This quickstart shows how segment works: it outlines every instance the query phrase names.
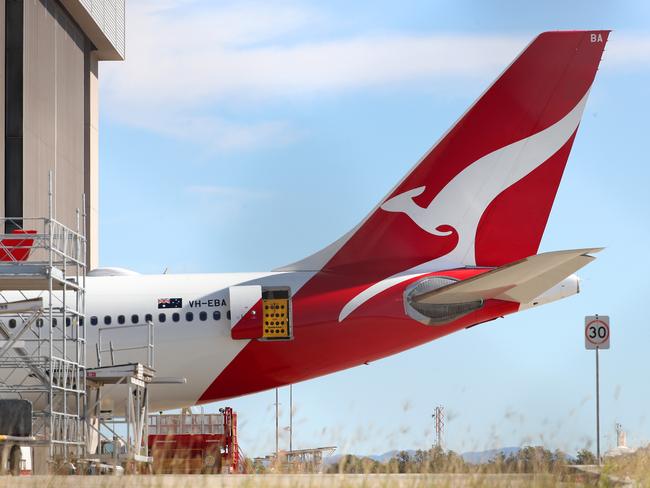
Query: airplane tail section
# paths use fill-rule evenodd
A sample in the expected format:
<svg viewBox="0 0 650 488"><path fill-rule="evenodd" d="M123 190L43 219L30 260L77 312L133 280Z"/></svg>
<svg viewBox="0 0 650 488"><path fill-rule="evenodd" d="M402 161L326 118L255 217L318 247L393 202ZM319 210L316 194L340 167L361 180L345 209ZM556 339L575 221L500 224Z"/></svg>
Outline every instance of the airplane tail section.
<svg viewBox="0 0 650 488"><path fill-rule="evenodd" d="M310 257L280 269L338 272L364 275L369 278L416 271L433 264L441 267L476 266L498 267L536 254L583 112L608 37L609 31L543 32L524 50L458 121L359 225L336 242Z"/></svg>

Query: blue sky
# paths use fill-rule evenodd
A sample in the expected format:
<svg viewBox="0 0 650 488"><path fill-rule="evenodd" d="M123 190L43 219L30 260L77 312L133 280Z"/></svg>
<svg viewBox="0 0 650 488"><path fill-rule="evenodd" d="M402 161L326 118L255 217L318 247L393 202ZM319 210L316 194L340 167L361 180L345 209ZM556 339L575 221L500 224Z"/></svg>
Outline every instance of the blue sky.
<svg viewBox="0 0 650 488"><path fill-rule="evenodd" d="M583 347L583 315L608 313L612 319L612 349L601 354L602 433L605 449L614 443L614 422L622 422L632 446L650 443L648 362L649 322L644 313L650 292L648 254L650 206L647 119L650 102L650 5L646 2L466 2L216 2L183 0L129 1L127 7L127 61L100 65L101 97L100 146L100 264L122 266L146 273L268 270L313 253L352 228L377 202L539 31L560 29L613 29L541 247L541 251L606 245L596 261L581 272L583 293L576 297L464 331L391 358L295 386L294 446L336 445L345 452L368 453L398 448L426 448L433 440L430 414L436 404L447 408L446 447L459 451L532 443L572 451L585 446L594 448L594 355ZM241 447L250 455L270 453L274 445L273 391L226 402L240 412ZM286 232L277 233L270 248L262 239L273 230L268 216L286 215ZM288 393L282 390L282 425L288 425Z"/></svg>

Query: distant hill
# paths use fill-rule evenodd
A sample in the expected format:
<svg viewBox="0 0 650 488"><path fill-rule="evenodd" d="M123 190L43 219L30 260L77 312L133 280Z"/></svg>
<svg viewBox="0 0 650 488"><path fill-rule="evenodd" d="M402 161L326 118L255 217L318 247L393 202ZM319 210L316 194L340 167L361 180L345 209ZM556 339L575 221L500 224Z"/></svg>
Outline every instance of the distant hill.
<svg viewBox="0 0 650 488"><path fill-rule="evenodd" d="M392 450L386 452L382 454L373 454L366 456L364 456L383 463L389 461L393 457L397 455L397 454L402 451L398 450ZM410 456L414 455L417 450L405 450Z"/></svg>
<svg viewBox="0 0 650 488"><path fill-rule="evenodd" d="M482 451L473 451L460 454L465 462L473 464L481 464L486 463L497 456L500 451L507 457L511 454L515 454L521 449L518 447L504 447L502 448L493 449ZM358 457L366 457L382 463L385 463L398 454L401 450L393 450L380 454L372 454L364 455L354 454ZM325 459L325 464L337 464L344 455L345 454L336 454ZM415 455L416 450L410 449L405 451L411 456Z"/></svg>
<svg viewBox="0 0 650 488"><path fill-rule="evenodd" d="M479 451L467 452L461 454L461 456L465 462L472 464L483 464L488 462L493 459L501 452L507 457L512 454L516 454L520 451L520 447L503 447L505 448L492 449L483 451Z"/></svg>

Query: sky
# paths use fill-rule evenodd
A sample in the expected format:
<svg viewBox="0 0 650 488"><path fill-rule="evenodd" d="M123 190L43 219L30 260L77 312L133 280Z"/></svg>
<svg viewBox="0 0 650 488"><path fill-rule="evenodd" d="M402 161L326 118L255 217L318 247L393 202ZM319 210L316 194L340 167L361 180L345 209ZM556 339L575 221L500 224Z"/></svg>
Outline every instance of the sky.
<svg viewBox="0 0 650 488"><path fill-rule="evenodd" d="M227 2L182 0L128 0L126 61L100 64L100 265L126 267L144 273L264 271L298 260L328 245L363 218L539 31L563 29L613 29L539 251L605 246L597 260L581 271L582 294L467 330L374 363L294 385L294 448L336 445L339 453L378 454L393 449L429 448L433 441L431 412L437 404L446 407L444 446L459 452L531 444L572 452L584 446L595 450L595 356L584 349L583 316L597 313L612 317L611 350L601 352L601 425L603 450L615 445L615 423L622 423L632 447L650 443L649 318L645 314L650 297L648 249L650 203L647 119L650 106L650 3L642 1L548 1L544 2L492 1ZM274 451L274 390L207 406L210 411L229 404L239 412L240 445L246 455L265 455ZM281 426L289 425L288 388L280 389ZM284 215L285 232L276 232L271 218ZM288 447L288 431L282 430L281 447Z"/></svg>

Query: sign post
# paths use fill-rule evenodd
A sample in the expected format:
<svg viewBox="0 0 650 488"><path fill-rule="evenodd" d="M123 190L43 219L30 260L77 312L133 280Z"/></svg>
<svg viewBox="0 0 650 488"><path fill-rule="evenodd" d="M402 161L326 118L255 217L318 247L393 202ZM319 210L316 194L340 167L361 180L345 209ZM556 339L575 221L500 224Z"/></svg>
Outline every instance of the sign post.
<svg viewBox="0 0 650 488"><path fill-rule="evenodd" d="M603 316L595 315L595 316L585 316L585 348L588 350L595 350L596 358L596 427L597 455L598 464L601 465L600 446L600 416L599 393L599 349L610 349L610 331L609 316Z"/></svg>

